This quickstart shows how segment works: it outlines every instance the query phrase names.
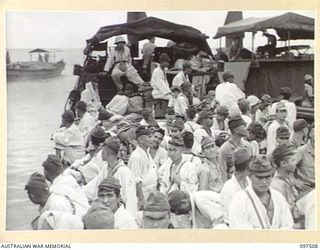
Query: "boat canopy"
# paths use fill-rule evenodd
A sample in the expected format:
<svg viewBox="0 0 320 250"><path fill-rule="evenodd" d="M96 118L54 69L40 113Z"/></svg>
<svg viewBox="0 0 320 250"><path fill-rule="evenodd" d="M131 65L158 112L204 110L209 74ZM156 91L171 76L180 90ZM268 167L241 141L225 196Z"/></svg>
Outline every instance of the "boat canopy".
<svg viewBox="0 0 320 250"><path fill-rule="evenodd" d="M264 30L269 29L274 29L277 33L281 40L311 39L314 39L314 30L315 22L314 18L307 17L305 16L290 12L278 16L263 18L252 17L241 20L219 27L217 33L214 37L216 39L225 36L230 37L234 37L238 34L240 35L244 32L255 32Z"/></svg>
<svg viewBox="0 0 320 250"><path fill-rule="evenodd" d="M41 49L42 48L39 48L29 51L29 53L48 53L52 51Z"/></svg>
<svg viewBox="0 0 320 250"><path fill-rule="evenodd" d="M183 25L178 24L153 17L146 17L130 22L119 24L102 27L99 30L91 39L87 40L88 43L94 45L114 36L123 35L121 34L133 35L140 40L146 39L152 36L157 37L163 38L171 40L175 42L187 42L196 45L199 49L204 51L212 56L212 52L206 40L209 37L204 34L199 30L189 26Z"/></svg>

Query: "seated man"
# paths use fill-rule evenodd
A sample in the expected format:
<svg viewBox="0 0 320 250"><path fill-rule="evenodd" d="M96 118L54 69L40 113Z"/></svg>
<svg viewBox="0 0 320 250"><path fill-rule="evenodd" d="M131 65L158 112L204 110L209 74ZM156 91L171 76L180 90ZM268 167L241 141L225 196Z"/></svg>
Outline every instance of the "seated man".
<svg viewBox="0 0 320 250"><path fill-rule="evenodd" d="M84 101L80 101L76 104L75 109L75 110L77 117L78 120L74 122L78 125L78 127L83 136L85 142L87 142L87 140L90 135L90 131L95 127L96 123L95 119L87 112L87 105Z"/></svg>
<svg viewBox="0 0 320 250"><path fill-rule="evenodd" d="M51 184L50 187L50 192L54 192L56 194L66 197L70 203L73 203L73 208L76 214L81 216L86 213L89 207L88 199L79 185L74 178L70 175L64 173L64 169L62 164L59 158L54 155L48 155L47 159L42 164L45 177Z"/></svg>
<svg viewBox="0 0 320 250"><path fill-rule="evenodd" d="M113 51L112 49L105 66L105 72L109 72L113 66L114 67L111 75L114 82L118 90L122 90L123 86L121 79L122 76L125 75L129 81L137 85L140 85L144 83L143 79L141 78L132 64L132 60L129 48L125 44L126 42L122 36L118 36L115 40L116 47Z"/></svg>
<svg viewBox="0 0 320 250"><path fill-rule="evenodd" d="M148 197L145 204L143 211L139 212L140 223L142 228L147 229L163 229L172 228L172 226L170 220L170 206L168 200L168 199L165 195L158 191L153 191Z"/></svg>
<svg viewBox="0 0 320 250"><path fill-rule="evenodd" d="M99 202L95 202L90 208L87 213L83 216L83 219L84 229L114 229L115 227L115 221L113 213L110 208L106 206Z"/></svg>
<svg viewBox="0 0 320 250"><path fill-rule="evenodd" d="M194 164L190 162L185 160L182 155L184 147L183 140L179 137L174 137L169 141L168 148L168 153L169 159L159 168L158 174L160 177L160 191L165 194L167 194L174 190L182 190L188 193L191 193L198 190L198 185L197 168Z"/></svg>
<svg viewBox="0 0 320 250"><path fill-rule="evenodd" d="M99 87L99 79L95 78L94 78L90 80L92 81L87 82L85 86L86 87L85 90L82 91L81 96L81 101L85 102L87 105L87 112L95 119L96 119L99 111L104 109L104 108L101 103L98 87Z"/></svg>
<svg viewBox="0 0 320 250"><path fill-rule="evenodd" d="M57 151L57 153L62 159L65 165L71 165L75 160L83 158L85 155L85 146L84 139L78 127L74 122L75 117L73 112L70 110L66 110L62 115L62 122L60 130L56 132L52 135L52 139L55 143L55 147Z"/></svg>
<svg viewBox="0 0 320 250"><path fill-rule="evenodd" d="M102 181L98 187L98 201L105 205L105 206L110 208L114 215L114 223L115 221L114 229L137 229L137 225L134 216L126 210L124 206L121 201L120 190L121 192L121 187L120 183L118 179L110 176L106 178Z"/></svg>
<svg viewBox="0 0 320 250"><path fill-rule="evenodd" d="M34 172L30 177L25 187L25 189L31 202L39 206L39 211L40 215L32 221L32 228L36 230L42 227L42 224L40 218L43 220L46 218L41 218L42 214L48 211L63 212L65 218L67 217L70 222L73 221L77 224L78 219L74 220L75 216L81 218L82 214L78 214L74 203L69 199L65 196L56 193L49 190L49 187L43 174ZM65 230L66 229L72 229L69 227L67 228L63 226Z"/></svg>
<svg viewBox="0 0 320 250"><path fill-rule="evenodd" d="M246 189L237 193L232 200L229 211L229 223L231 229L293 229L293 220L289 206L283 195L270 187L271 182L274 174L274 169L266 158L266 156L256 156L249 165L249 177L251 181L251 185L247 186Z"/></svg>
<svg viewBox="0 0 320 250"><path fill-rule="evenodd" d="M151 79L151 87L153 88L152 95L154 99L156 99L169 100L171 96L171 91L169 87L169 85L166 74L167 69L169 65L170 59L168 55L164 53L159 56L160 65L153 71Z"/></svg>
<svg viewBox="0 0 320 250"><path fill-rule="evenodd" d="M176 87L180 87L184 82L190 82L189 77L192 71L192 66L190 62L186 61L185 61L182 66L182 71L181 71L174 77L172 82L172 86Z"/></svg>
<svg viewBox="0 0 320 250"><path fill-rule="evenodd" d="M130 96L132 95L133 91L133 85L131 84L127 84L124 88L124 92L120 92L112 98L112 99L106 106L106 110L111 113L115 115L119 115L124 116L127 111L129 103Z"/></svg>
<svg viewBox="0 0 320 250"><path fill-rule="evenodd" d="M183 191L176 190L169 193L169 201L170 207L172 212L176 215L190 214L192 222L192 228L213 228L219 224L222 224L223 220L223 214L220 194L212 191L200 191L189 194Z"/></svg>

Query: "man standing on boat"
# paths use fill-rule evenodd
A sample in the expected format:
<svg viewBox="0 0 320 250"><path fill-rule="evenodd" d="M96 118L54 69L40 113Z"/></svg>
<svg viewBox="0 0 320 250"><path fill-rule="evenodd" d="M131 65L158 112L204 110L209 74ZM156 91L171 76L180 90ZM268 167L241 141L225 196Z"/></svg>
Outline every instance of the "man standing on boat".
<svg viewBox="0 0 320 250"><path fill-rule="evenodd" d="M132 64L132 60L129 47L125 46L126 42L122 36L117 36L115 39L116 46L114 50L111 50L106 64L105 66L105 70L107 73L113 68L111 75L114 82L118 90L122 90L123 86L121 79L122 76L125 75L129 81L137 85L141 85L144 82L135 69Z"/></svg>
<svg viewBox="0 0 320 250"><path fill-rule="evenodd" d="M141 53L142 51L143 57L143 70L145 70L150 69L150 65L152 60L153 53L156 47L155 42L155 37L150 37L148 42L144 44Z"/></svg>

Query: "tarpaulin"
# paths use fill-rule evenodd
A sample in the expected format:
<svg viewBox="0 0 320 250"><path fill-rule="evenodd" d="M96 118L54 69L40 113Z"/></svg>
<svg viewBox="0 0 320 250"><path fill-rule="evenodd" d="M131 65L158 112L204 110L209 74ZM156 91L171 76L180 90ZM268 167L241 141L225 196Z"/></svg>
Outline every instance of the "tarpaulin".
<svg viewBox="0 0 320 250"><path fill-rule="evenodd" d="M245 86L249 72L250 68L251 62L226 62L224 65L224 71L231 71L234 75L234 81L237 85L242 91L245 91ZM222 78L222 76L223 72L220 72L218 73L220 82L224 82Z"/></svg>
<svg viewBox="0 0 320 250"><path fill-rule="evenodd" d="M216 39L225 36L234 36L243 32L255 32L265 30L270 28L275 29L277 33L281 40L309 39L314 39L314 30L315 22L314 18L307 17L305 16L290 12L281 15L273 17L262 18L252 17L237 21L218 28L217 34L213 37Z"/></svg>
<svg viewBox="0 0 320 250"><path fill-rule="evenodd" d="M189 26L183 25L178 24L153 17L146 17L131 22L107 26L100 28L99 31L90 39L86 41L90 44L95 44L105 40L114 36L123 35L121 34L133 35L140 40L146 39L151 36L163 38L171 40L175 42L185 42L197 45L199 49L204 51L210 55L212 55L212 52L206 40L208 37L199 30Z"/></svg>

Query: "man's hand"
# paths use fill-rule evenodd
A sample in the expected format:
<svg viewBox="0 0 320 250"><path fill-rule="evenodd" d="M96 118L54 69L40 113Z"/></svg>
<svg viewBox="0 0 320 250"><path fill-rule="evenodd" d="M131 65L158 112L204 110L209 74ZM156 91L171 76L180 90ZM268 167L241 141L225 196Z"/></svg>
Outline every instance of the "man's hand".
<svg viewBox="0 0 320 250"><path fill-rule="evenodd" d="M111 74L107 71L102 71L104 72L100 72L99 75L100 76L105 77Z"/></svg>

